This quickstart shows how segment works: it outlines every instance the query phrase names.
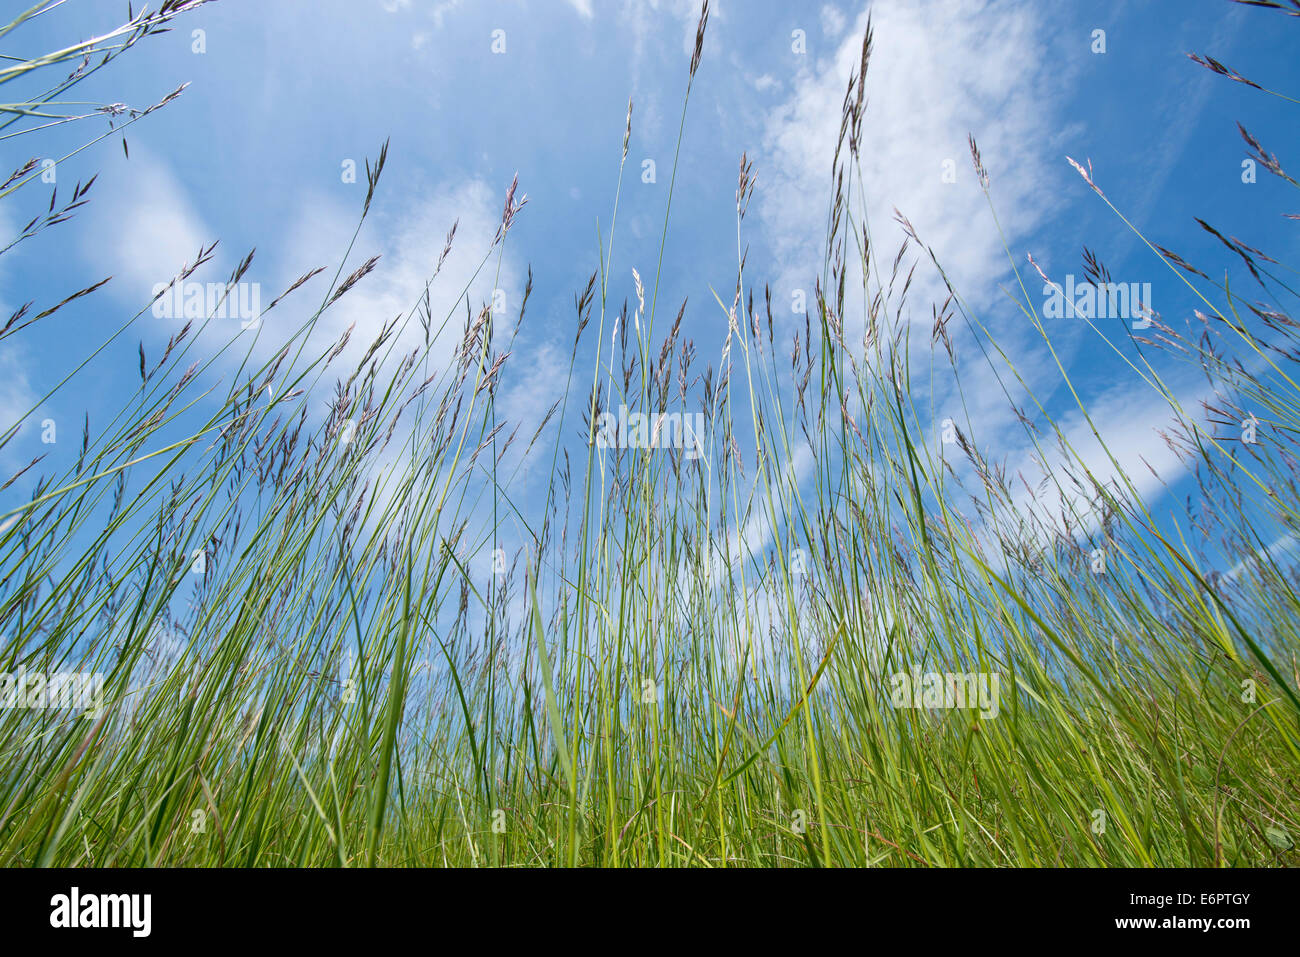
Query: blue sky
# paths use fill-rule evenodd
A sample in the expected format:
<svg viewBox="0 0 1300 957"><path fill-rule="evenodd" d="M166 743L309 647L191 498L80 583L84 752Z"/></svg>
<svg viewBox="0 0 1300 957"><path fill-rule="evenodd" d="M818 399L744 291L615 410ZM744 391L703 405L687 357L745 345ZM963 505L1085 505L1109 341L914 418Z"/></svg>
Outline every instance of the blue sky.
<svg viewBox="0 0 1300 957"><path fill-rule="evenodd" d="M30 299L42 308L111 274L107 287L0 344L0 417L8 423L40 403L0 462L10 472L45 452L50 473L75 458L83 414L117 408L137 389L137 341L154 358L175 328L147 315L46 403L39 400L205 244L221 240L207 279L221 279L250 248L258 248L251 275L272 297L310 267L338 265L359 214L366 182L344 183L341 170L392 143L376 206L347 268L380 253L381 264L333 313L322 340L357 322L356 349L414 303L454 221L460 230L434 299L448 309L496 230L506 189L516 173L529 201L510 235L495 283L491 271L473 286L475 308L499 287L514 311L530 265L536 284L501 406L527 435L562 391L574 328L573 297L598 265L597 228L608 231L629 96L635 107L610 288L611 303L634 297L632 269L653 277L698 5L692 0L219 0L180 20L174 33L150 39L78 90L81 99L146 106L189 81L180 99L129 129L130 159L114 138L57 166L59 194L98 172L90 207L0 258L0 308L6 315ZM1279 216L1291 187L1265 172L1243 184L1239 120L1286 164L1300 146L1300 129L1280 101L1208 73L1184 54L1210 54L1273 90L1300 87L1293 21L1219 0L1044 3L877 0L863 162L872 233L886 263L904 237L891 215L899 208L944 265L964 298L1026 368L1041 400L1070 423L1070 403L1033 328L1005 297L1013 276L966 150L968 133L979 141L998 214L1019 268L1029 252L1054 280L1083 275L1082 248L1094 249L1118 281L1152 283L1154 309L1180 329L1197 303L1065 162L1091 160L1098 186L1141 231L1218 278L1226 267L1239 287L1245 270L1191 219L1197 216L1286 262L1295 257L1299 224ZM750 280L771 285L783 344L804 321L781 308L818 273L841 95L858 57L867 4L716 1L690 105L663 268L660 331L689 296L683 333L715 367L728 326L709 289L726 297L735 286L737 166L745 152L759 177L745 229ZM1152 430L1164 425L1155 399L1086 325L1060 320L1052 339L1106 438L1152 493L1158 488L1139 458L1174 478L1178 469ZM41 53L119 23L125 3L71 0L6 39L5 52ZM1027 468L1024 436L968 347L980 448L1014 468ZM104 128L96 119L4 143L10 168L32 155L60 156ZM0 232L9 235L48 204L51 185L35 182L0 206ZM942 282L922 260L910 302L928 343L931 299L943 300ZM299 322L325 289L322 276L276 321ZM69 439L43 446L40 422L50 417ZM1176 372L1174 382L1193 401L1200 384ZM7 509L31 492L22 482L5 492ZM644 161L655 161L656 183L641 182ZM1105 53L1094 52L1094 30L1105 30ZM934 422L950 414L939 391ZM1122 329L1106 335L1126 349Z"/></svg>

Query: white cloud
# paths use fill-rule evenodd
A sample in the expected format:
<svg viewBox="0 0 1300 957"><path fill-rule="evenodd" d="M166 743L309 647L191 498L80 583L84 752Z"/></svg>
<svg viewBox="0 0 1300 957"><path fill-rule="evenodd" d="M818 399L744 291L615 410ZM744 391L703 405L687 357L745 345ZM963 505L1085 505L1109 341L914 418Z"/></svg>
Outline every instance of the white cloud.
<svg viewBox="0 0 1300 957"><path fill-rule="evenodd" d="M1246 571L1248 566L1264 565L1270 562L1276 562L1288 555L1296 552L1300 547L1300 541L1294 533L1287 533L1278 538L1265 549L1257 550L1254 555L1247 559L1237 563L1223 576L1224 580L1230 583L1236 583Z"/></svg>
<svg viewBox="0 0 1300 957"><path fill-rule="evenodd" d="M570 371L570 355L564 350L547 342L536 346L530 343L517 346L510 361L516 367L501 392L498 406L504 419L511 423L510 429L519 424L519 436L516 441L526 445L550 408L563 394Z"/></svg>
<svg viewBox="0 0 1300 957"><path fill-rule="evenodd" d="M846 17L839 9L830 4L826 4L821 10L820 17L823 33L828 37L838 37L843 31L846 24Z"/></svg>
<svg viewBox="0 0 1300 957"><path fill-rule="evenodd" d="M622 21L632 27L634 39L634 59L639 60L643 54L647 40L651 37L661 35L665 30L665 20L675 21L681 32L681 48L689 55L693 50L701 9L700 0L624 0ZM726 19L721 0L713 0L710 4L710 19L705 41L705 59L711 59L716 55L718 24Z"/></svg>
<svg viewBox="0 0 1300 957"><path fill-rule="evenodd" d="M498 471L504 489L513 497L530 487L549 481L551 459L557 443L561 441L559 430L564 409L558 408L540 434L539 430L550 409L563 399L570 372L570 352L561 345L537 342L535 337L524 332L514 345L496 401L498 421L506 423L497 443L497 454L505 453ZM576 403L570 393L568 417L564 422L566 432L573 434ZM513 440L507 452L505 442L513 433ZM581 377L575 377L573 384L580 390ZM534 434L538 436L535 444L529 450Z"/></svg>
<svg viewBox="0 0 1300 957"><path fill-rule="evenodd" d="M1028 392L1049 406L1063 379L1030 322L1006 299L1002 288L1015 290L1007 255L973 171L966 134L974 134L989 172L994 203L1011 248L1049 221L1061 204L1044 186L1053 164L1060 163L1069 129L1059 110L1068 76L1038 7L993 0L938 0L925 4L880 0L871 6L874 39L861 150L861 184L876 262L885 283L903 232L892 220L895 207L908 217L967 303L976 308L1025 381L1022 385L998 360L1001 382L966 335L960 315L950 324L963 385L960 397L950 374L914 378L914 385L930 388L935 431L946 416L954 419L990 463L1004 463L1015 510L1057 529L1064 511L1084 517L1095 494L1082 468L1099 482L1151 502L1185 474L1185 465L1157 433L1170 428L1173 415L1168 402L1139 381L1084 396L1093 424L1070 405L1057 419L1082 463L1072 464L1053 442L1045 443L1044 462L1030 445L1011 403L1034 415ZM793 81L788 98L767 119L756 201L767 242L777 258L781 301L788 303L793 289L805 289L811 307L813 279L820 275L831 186L829 162L837 142L846 80L858 67L867 13L862 12L831 57L811 61ZM948 293L924 252L912 249L919 264L909 297L911 318L925 329L914 344L913 355L930 354L931 303L941 303ZM850 294L845 317L845 338L851 348L861 337L861 297ZM945 455L965 482L972 472L950 445ZM834 13L823 13L826 33L837 33ZM1180 404L1193 409L1197 396L1190 389ZM1068 471L1086 485L1082 491L1064 476ZM1094 529L1096 516L1089 513L1082 530ZM1025 535L1042 544L1042 529ZM945 160L955 181L945 183ZM850 269L849 289L861 278Z"/></svg>
<svg viewBox="0 0 1300 957"><path fill-rule="evenodd" d="M568 0L568 3L577 11L579 15L585 19L589 19L593 18L592 0Z"/></svg>
<svg viewBox="0 0 1300 957"><path fill-rule="evenodd" d="M116 166L102 174L114 181L104 185L99 199L88 208L93 225L81 232L83 247L90 262L115 278L110 288L138 310L149 304L154 284L169 282L186 263L193 262L200 250L218 238L214 231L206 224L166 162L137 146L128 163Z"/></svg>
<svg viewBox="0 0 1300 957"><path fill-rule="evenodd" d="M431 12L431 16L434 21L436 27L440 29L443 24L444 17L449 13L461 6L463 0L442 0L435 4Z"/></svg>
<svg viewBox="0 0 1300 957"><path fill-rule="evenodd" d="M1053 441L1044 442L1045 458L1026 445L1011 457L1006 470L1016 513L1041 523L1037 533L1031 535L1041 547L1048 542L1038 534L1047 529L1064 533L1063 516L1068 516L1075 533L1090 533L1098 527L1100 517L1096 505L1095 481L1121 502L1150 502L1185 474L1186 464L1158 433L1174 431L1174 414L1167 401L1144 384L1112 390L1088 403L1089 421L1077 410L1059 420L1062 434L1074 454L1069 455ZM1186 410L1198 405L1198 398L1190 393L1179 401Z"/></svg>
<svg viewBox="0 0 1300 957"><path fill-rule="evenodd" d="M895 206L911 220L923 241L933 249L963 295L978 304L991 301L1008 264L972 168L966 135L974 133L991 176L999 217L1011 236L1022 235L1051 212L1041 187L1044 164L1058 129L1050 108L1063 71L1045 42L1038 7L986 0L940 0L922 5L894 0L873 3L874 49L868 76L861 163L869 222L878 260L887 264L903 237L892 216ZM831 188L830 162L838 137L845 83L859 65L865 11L831 57L814 61L796 78L792 95L769 115L758 165L762 186L757 197L768 240L782 267L782 288L811 290L812 278L819 274ZM929 303L943 287L929 264L918 269L910 301L929 318ZM943 182L947 161L957 182Z"/></svg>
<svg viewBox="0 0 1300 957"><path fill-rule="evenodd" d="M374 210L345 269L346 275L374 254L382 257L374 270L326 311L317 330L323 341L336 339L351 323L357 325L344 358L363 353L385 324L407 316L419 301L443 251L448 230L458 223L451 251L429 291L435 329L451 314L433 352L433 362L444 361L458 343L466 307L461 295L468 287L472 312L492 300L494 287L504 290L507 314L514 318L522 291L518 267L510 256L503 258L499 278L496 269L498 249L480 271L480 266L500 223L503 195L478 178L438 187L404 205L393 215ZM326 262L333 266L346 247L355 223L357 210L315 198L304 203L292 237L282 247L295 250L294 275ZM418 322L413 319L399 338L398 352L422 345L424 333Z"/></svg>
<svg viewBox="0 0 1300 957"><path fill-rule="evenodd" d="M8 342L0 344L0 437L36 405L38 398L30 384L27 372L31 363L17 345ZM51 449L40 444L40 419L38 414L28 419L18 435L0 454L0 464L8 471L25 466L32 458ZM9 479L7 473L0 481ZM25 454L26 460L18 462Z"/></svg>
<svg viewBox="0 0 1300 957"><path fill-rule="evenodd" d="M1003 287L1015 290L1006 253L973 170L967 134L978 140L999 219L1011 248L1055 215L1060 202L1043 187L1052 165L1061 162L1063 128L1058 106L1069 76L1044 26L1041 8L995 0L938 0L925 4L880 0L871 7L874 40L860 153L862 181L854 184L865 204L877 268L888 285L891 262L904 234L894 220L895 207L909 218L924 244L930 246L964 300L978 311L1025 380L1023 386L1001 365L1002 385L966 335L959 315L950 323L965 395L959 398L950 374L929 379L935 426L947 416L968 432L967 414L975 428L974 443L992 462L1007 462L1009 477L1023 471L1032 488L1044 474L1030 456L1012 402L1033 413L1027 391L1048 403L1062 380L1031 323L1005 297ZM832 182L829 162L837 144L846 80L858 68L867 12L862 12L831 57L811 61L794 80L789 98L771 113L766 124L756 204L779 274L772 294L788 304L793 289L804 289L811 307L814 277L820 276ZM1161 491L1146 462L1168 482L1182 474L1182 464L1154 433L1170 421L1169 404L1140 385L1094 397L1088 404L1103 438L1119 463L1112 465L1081 415L1066 415L1062 426L1087 465L1103 484L1126 472L1142 496ZM912 258L919 262L903 316L925 326L912 352L923 359L930 351L931 305L941 303L948 293L925 253L913 246ZM862 304L851 253L844 335L851 348L861 338ZM1073 494L1051 490L1016 501L1042 517L1081 504ZM826 30L836 27L834 13L827 15ZM1044 463L1055 471L1062 461ZM859 222L857 202L850 211Z"/></svg>
<svg viewBox="0 0 1300 957"><path fill-rule="evenodd" d="M378 266L324 312L315 327L308 355L320 355L354 326L348 344L313 394L312 410L323 419L333 394L333 383L354 370L385 325L397 321L398 331L381 350L391 372L406 355L425 347L425 333L418 317L406 318L427 293L432 320L427 368L415 380L440 373L429 394L434 398L449 380L445 374L461 341L466 315L465 290L475 317L499 287L506 305L492 350L506 352L522 296L521 270L513 256L496 248L481 267L500 224L504 194L477 178L439 186L394 208L375 206L342 273L346 276L372 256L380 255ZM359 210L353 205L317 195L304 197L294 225L278 246L293 251L294 261L285 263L280 289L309 269L328 264L327 272L295 294L305 298L289 309L282 305L266 317L261 347L268 355L320 302L340 256L347 249ZM413 410L406 411L389 445L373 455L367 471L372 520L397 503L398 481L408 470ZM515 370L541 370L534 357L516 353L505 364L502 382L514 383ZM451 250L436 278L428 285L453 224L458 224ZM474 511L468 516L476 529L487 517ZM521 425L520 436L525 443L533 432ZM527 209L515 223L523 229ZM522 393L514 404L517 410L524 406Z"/></svg>
<svg viewBox="0 0 1300 957"><path fill-rule="evenodd" d="M327 351L352 326L350 340L308 401L315 414L324 417L336 378L347 378L387 323L397 322L400 330L384 348L390 370L406 355L425 346L425 331L416 317L406 320L423 297L454 223L458 230L441 270L427 290L432 317L428 373L444 371L461 340L466 314L465 293L475 316L498 287L505 296L504 331L512 329L522 294L521 270L514 257L498 248L487 256L500 225L505 183L493 188L481 179L469 179L408 193L401 203L385 203L384 185L340 275L340 281L372 256L380 256L377 266L320 316L302 355L309 360ZM115 289L135 309L148 305L153 284L167 281L204 246L218 238L205 222L166 163L134 150L129 172L96 210L96 228L86 230L86 255L96 267L116 275ZM192 335L201 339L200 355L211 355L237 335L238 343L209 374L215 378L242 360L249 345L258 361L267 360L318 308L356 229L364 182L340 199L337 194L304 192L282 235L267 238L245 281L260 284L263 310L299 276L322 265L326 270L264 315L260 329L240 332L233 323L214 320ZM33 403L19 388L26 380L15 371L5 377L9 392L0 390L0 412L21 406L20 415ZM195 277L212 281L226 278L236 255L227 249L226 258L216 260ZM400 433L379 464L380 469L400 467ZM152 320L159 335L173 334L180 322L160 327ZM504 334L492 345L497 352L505 349ZM0 355L0 373L9 362L9 352ZM525 365L524 357L515 356L514 367ZM516 223L524 228L526 209Z"/></svg>

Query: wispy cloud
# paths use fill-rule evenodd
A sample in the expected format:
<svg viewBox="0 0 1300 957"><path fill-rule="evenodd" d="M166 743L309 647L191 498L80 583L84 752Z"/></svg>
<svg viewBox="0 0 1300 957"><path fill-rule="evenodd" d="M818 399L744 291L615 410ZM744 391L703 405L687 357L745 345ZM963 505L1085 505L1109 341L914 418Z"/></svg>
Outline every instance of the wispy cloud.
<svg viewBox="0 0 1300 957"><path fill-rule="evenodd" d="M870 227L881 257L891 258L903 235L892 220L895 207L907 216L967 297L983 304L992 300L1008 264L971 165L967 136L974 133L993 176L999 216L1011 236L1023 234L1044 220L1052 205L1041 188L1045 156L1062 122L1052 109L1061 73L1036 6L974 0L941 0L923 5L886 0L871 5L875 42L868 78L861 167ZM866 13L862 13L830 57L812 58L796 78L790 96L769 114L759 166L764 185L759 192L765 235L782 268L782 289L808 289L820 266L831 187L829 160L835 150L845 85L859 63ZM918 270L915 298L928 315L928 301L943 287L931 269Z"/></svg>
<svg viewBox="0 0 1300 957"><path fill-rule="evenodd" d="M29 380L30 358L17 346L11 343L0 344L0 435L7 433L10 428L36 404L38 398ZM41 449L37 441L40 425L38 418L34 417L26 421L23 429L34 434L30 440L21 444L24 450ZM13 445L0 452L0 465L6 469L24 466L27 462L18 463Z"/></svg>
<svg viewBox="0 0 1300 957"><path fill-rule="evenodd" d="M154 284L170 281L187 262L193 262L200 249L219 238L206 222L167 162L138 145L132 151L130 162L106 171L99 186L103 197L90 206L89 225L81 234L86 258L98 268L116 278L109 288L126 299L126 305L143 309L149 302Z"/></svg>

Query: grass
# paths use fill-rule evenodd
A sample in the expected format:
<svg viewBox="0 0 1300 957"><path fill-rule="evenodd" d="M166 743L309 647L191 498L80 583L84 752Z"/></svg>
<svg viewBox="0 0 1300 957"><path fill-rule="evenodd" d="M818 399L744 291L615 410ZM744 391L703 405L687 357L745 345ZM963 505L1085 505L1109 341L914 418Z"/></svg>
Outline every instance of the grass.
<svg viewBox="0 0 1300 957"><path fill-rule="evenodd" d="M316 305L294 287L270 307L303 315L265 363L241 338L214 352L198 342L213 318L186 324L152 363L140 344L140 388L122 409L85 429L77 460L0 515L0 671L103 673L102 709L0 709L0 860L11 866L1226 866L1295 865L1300 821L1296 570L1264 546L1300 530L1295 441L1300 420L1290 268L1224 237L1271 301L1263 306L1148 241L1149 253L1199 297L1199 317L1180 332L1158 315L1123 355L1169 409L1168 438L1199 487L1187 515L1158 513L1112 455L1100 479L1059 423L1032 399L1019 421L1051 470L1035 493L1062 513L1028 507L1011 476L979 452L977 424L954 414L952 444L935 441L932 396L912 380L915 369L947 363L961 381L952 339L976 345L1009 395L1021 377L981 318L954 289L925 342L903 319L910 281L903 256L879 258L857 162L872 39L869 28L845 101L823 275L791 352L779 344L769 304L744 272L743 220L755 179L742 159L738 190L735 292L710 304L728 324L717 371L680 338L682 311L656 346L660 276L621 308L610 302L616 229L602 237L598 268L575 298L573 362L553 444L517 434L494 405L528 306L504 317L485 307L436 317L422 301L380 331L358 364L342 364L348 341L320 343L321 317L375 266L338 267ZM704 414L702 452L606 447L595 441L600 414L618 409ZM893 706L897 672L998 676L999 711ZM1185 409L1165 380L1177 361L1204 371L1216 396L1206 409ZM511 185L497 241L479 269L494 269L525 200ZM1023 316L1051 347L1051 329L1013 256ZM513 496L521 468L547 478L542 502ZM507 525L523 529L524 548L489 564ZM706 2L688 75L681 137L707 25ZM383 174L386 146L368 171L364 221ZM333 388L332 413L318 421L306 402ZM218 361L240 371L223 396L213 385ZM995 216L994 192L973 139L971 155ZM455 339L453 361L434 368L434 343ZM1296 184L1243 129L1266 170ZM1254 416L1257 442L1242 442L1238 424ZM25 311L0 336L21 333Z"/></svg>

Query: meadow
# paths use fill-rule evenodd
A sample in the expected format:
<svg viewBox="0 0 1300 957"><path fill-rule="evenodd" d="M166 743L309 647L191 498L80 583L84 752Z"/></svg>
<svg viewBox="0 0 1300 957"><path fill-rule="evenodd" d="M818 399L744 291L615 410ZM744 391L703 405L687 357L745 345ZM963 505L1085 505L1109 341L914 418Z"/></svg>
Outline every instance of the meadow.
<svg viewBox="0 0 1300 957"><path fill-rule="evenodd" d="M566 397L547 416L561 440L521 432L496 409L529 301L507 315L482 302L435 315L424 299L384 325L356 366L339 363L350 334L321 348L317 326L376 265L347 255L329 269L268 296L260 335L283 335L267 362L235 335L216 353L205 345L227 311L208 296L159 356L139 349L139 389L127 405L89 416L73 463L45 475L38 461L7 480L0 519L0 673L102 675L99 701L0 709L0 859L6 866L1252 867L1300 864L1300 613L1295 564L1270 544L1299 534L1296 269L1220 233L1225 261L1193 265L1134 230L1156 267L1195 293L1196 314L1164 317L1140 304L1123 356L1169 411L1164 436L1198 486L1194 502L1150 501L1095 435L1119 479L1100 481L1062 423L1031 397L1016 419L1050 470L1036 489L981 452L979 422L963 411L934 435L930 368L964 379L951 339L961 329L1009 398L1025 379L957 287L940 303L910 303L913 268L944 269L904 218L903 249L876 246L859 161L874 38L868 26L858 69L846 81L822 271L793 340L778 337L770 291L746 270L744 228L756 172L742 157L736 187L736 265L711 302L659 303L660 275L639 276L626 300L616 293L618 201L574 304ZM197 6L170 0L94 44L0 65L0 86L42 76L40 97L0 106L0 131L56 109L83 72L147 53L150 37ZM1017 295L1006 303L1052 347L1037 267L1008 249ZM103 345L126 338L212 257L208 248L136 315L115 319ZM16 239L60 228L94 192L78 183ZM1172 363L1200 370L1215 398L1186 408L1166 381ZM509 187L487 274L527 210L524 184ZM95 289L1 317L0 343ZM704 2L693 57L682 65L684 133L710 18ZM680 333L685 309L714 312L719 342L696 345ZM383 183L387 143L366 164L358 231ZM1300 186L1244 127L1243 144L1265 174ZM1299 29L1282 3L1250 11L1258 29ZM545 476L541 502L511 495L518 469ZM998 187L971 138L971 161L996 218ZM10 175L0 196L39 188L39 165ZM185 109L172 100L116 117L113 137L155 108ZM1077 156L1082 182L1107 206L1106 184ZM525 546L507 554L498 542L506 523L525 530ZM1251 289L1213 277L1246 263ZM453 362L431 362L433 343L455 342ZM637 113L630 102L621 158L626 166ZM1188 65L1254 84L1213 60ZM27 417L0 438L5 445L40 422ZM1091 259L1089 281L1112 282L1103 262ZM78 365L50 389L78 389ZM1259 88L1279 111L1297 101ZM251 253L224 288L239 291ZM212 374L234 355L237 379ZM601 425L635 421L632 437ZM1074 394L1068 366L1053 371Z"/></svg>

